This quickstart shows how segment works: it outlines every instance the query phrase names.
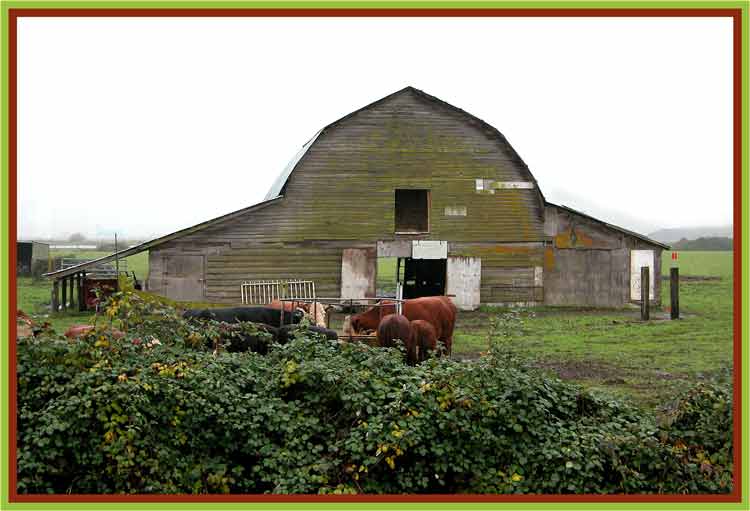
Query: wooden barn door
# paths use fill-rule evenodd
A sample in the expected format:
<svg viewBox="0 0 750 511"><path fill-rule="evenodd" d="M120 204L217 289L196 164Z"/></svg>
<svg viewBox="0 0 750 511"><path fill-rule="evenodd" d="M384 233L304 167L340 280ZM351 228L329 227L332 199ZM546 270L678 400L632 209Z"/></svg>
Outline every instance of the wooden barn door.
<svg viewBox="0 0 750 511"><path fill-rule="evenodd" d="M480 304L481 266L481 258L469 257L448 257L447 264L447 287L446 294L451 295L455 304L459 309L466 310L472 310L477 308Z"/></svg>
<svg viewBox="0 0 750 511"><path fill-rule="evenodd" d="M205 257L202 255L171 255L169 256L164 256L163 262L164 272L163 277L164 293L168 298L179 301L201 301L204 299L205 269Z"/></svg>
<svg viewBox="0 0 750 511"><path fill-rule="evenodd" d="M645 266L649 267L649 300L655 299L655 290L654 286L655 280L654 250L631 250L630 254L631 256L631 287L631 295L630 297L632 301L641 301L641 289L642 285L641 278L641 267Z"/></svg>
<svg viewBox="0 0 750 511"><path fill-rule="evenodd" d="M376 263L377 261L375 248L370 248L366 249L344 249L342 255L341 278L341 298L356 299L375 296L377 267Z"/></svg>

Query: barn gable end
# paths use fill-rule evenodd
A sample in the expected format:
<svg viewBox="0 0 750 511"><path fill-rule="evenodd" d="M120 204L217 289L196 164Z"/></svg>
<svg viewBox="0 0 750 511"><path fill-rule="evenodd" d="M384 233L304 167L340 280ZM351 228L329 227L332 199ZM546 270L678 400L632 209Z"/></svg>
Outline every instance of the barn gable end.
<svg viewBox="0 0 750 511"><path fill-rule="evenodd" d="M640 275L631 272L631 259L634 251L651 251L655 281L653 303L661 303L661 290L658 284L661 273L661 252L667 246L564 206L547 203L545 233L552 239L545 258L544 275L544 302L549 305L619 307L632 301L631 292L632 279L640 280Z"/></svg>

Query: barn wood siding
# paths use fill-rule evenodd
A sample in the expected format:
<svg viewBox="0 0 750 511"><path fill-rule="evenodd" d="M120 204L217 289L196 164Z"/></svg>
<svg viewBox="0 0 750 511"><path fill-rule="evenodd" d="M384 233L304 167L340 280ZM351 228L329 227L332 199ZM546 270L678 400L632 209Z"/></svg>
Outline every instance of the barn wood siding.
<svg viewBox="0 0 750 511"><path fill-rule="evenodd" d="M547 204L545 218L545 234L552 240L553 246L546 249L544 261L544 303L550 305L605 307L622 307L630 303L630 250L635 249L653 250L655 261L655 304L661 304L661 256L662 248L584 216Z"/></svg>
<svg viewBox="0 0 750 511"><path fill-rule="evenodd" d="M480 293L481 303L498 303L539 302L544 299L542 286L535 285L534 267L542 267L544 259L544 243L535 243L449 243L450 255L455 256L479 257L482 261Z"/></svg>
<svg viewBox="0 0 750 511"><path fill-rule="evenodd" d="M326 297L338 296L340 288L341 249L337 247L311 246L304 247L296 246L276 246L271 247L261 246L250 248L224 250L223 253L207 257L206 294L208 300L218 302L241 302L240 285L242 281L249 280L300 279L314 281L317 296Z"/></svg>

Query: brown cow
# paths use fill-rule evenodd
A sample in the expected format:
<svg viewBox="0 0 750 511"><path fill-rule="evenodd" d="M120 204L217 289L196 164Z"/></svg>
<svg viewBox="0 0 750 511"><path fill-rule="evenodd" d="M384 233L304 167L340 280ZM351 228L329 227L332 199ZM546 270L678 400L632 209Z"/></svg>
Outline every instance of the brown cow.
<svg viewBox="0 0 750 511"><path fill-rule="evenodd" d="M397 339L401 340L407 348L407 362L413 365L416 363L417 356L415 347L412 342L411 327L409 320L404 315L394 314L387 314L380 322L377 328L377 336L378 346L383 347L395 347L394 341Z"/></svg>
<svg viewBox="0 0 750 511"><path fill-rule="evenodd" d="M64 334L66 338L73 339L83 337L96 328L91 325L73 325L68 328ZM110 333L113 337L117 339L122 338L125 334L114 327L104 333Z"/></svg>
<svg viewBox="0 0 750 511"><path fill-rule="evenodd" d="M402 314L411 321L418 320L427 321L435 327L438 340L444 343L448 355L452 350L452 340L457 310L450 298L443 296L434 296L405 300L402 305ZM362 313L352 316L351 321L352 329L356 332L368 329L376 330L382 317L396 312L395 304L384 299L381 307L373 307Z"/></svg>
<svg viewBox="0 0 750 511"><path fill-rule="evenodd" d="M415 362L421 363L428 358L428 352L437 350L437 332L432 324L423 320L415 320L411 322L411 340L410 345L414 346L417 353Z"/></svg>

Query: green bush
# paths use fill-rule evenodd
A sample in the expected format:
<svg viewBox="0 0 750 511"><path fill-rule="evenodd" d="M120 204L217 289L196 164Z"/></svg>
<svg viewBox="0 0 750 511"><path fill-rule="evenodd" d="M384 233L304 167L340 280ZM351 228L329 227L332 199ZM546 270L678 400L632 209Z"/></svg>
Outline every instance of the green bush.
<svg viewBox="0 0 750 511"><path fill-rule="evenodd" d="M704 386L688 394L668 411L663 424L622 402L589 394L578 387L547 377L491 352L474 363L435 358L415 367L405 365L399 349L378 349L302 335L285 346L274 346L268 355L226 352L217 344L223 325L196 326L182 321L173 309L153 307L120 293L109 302L105 316L128 333L121 339L111 338L106 320L91 335L76 341L48 338L20 339L18 346L18 490L23 493L204 493L208 492L263 493L674 493L731 492L731 402L726 391Z"/></svg>

